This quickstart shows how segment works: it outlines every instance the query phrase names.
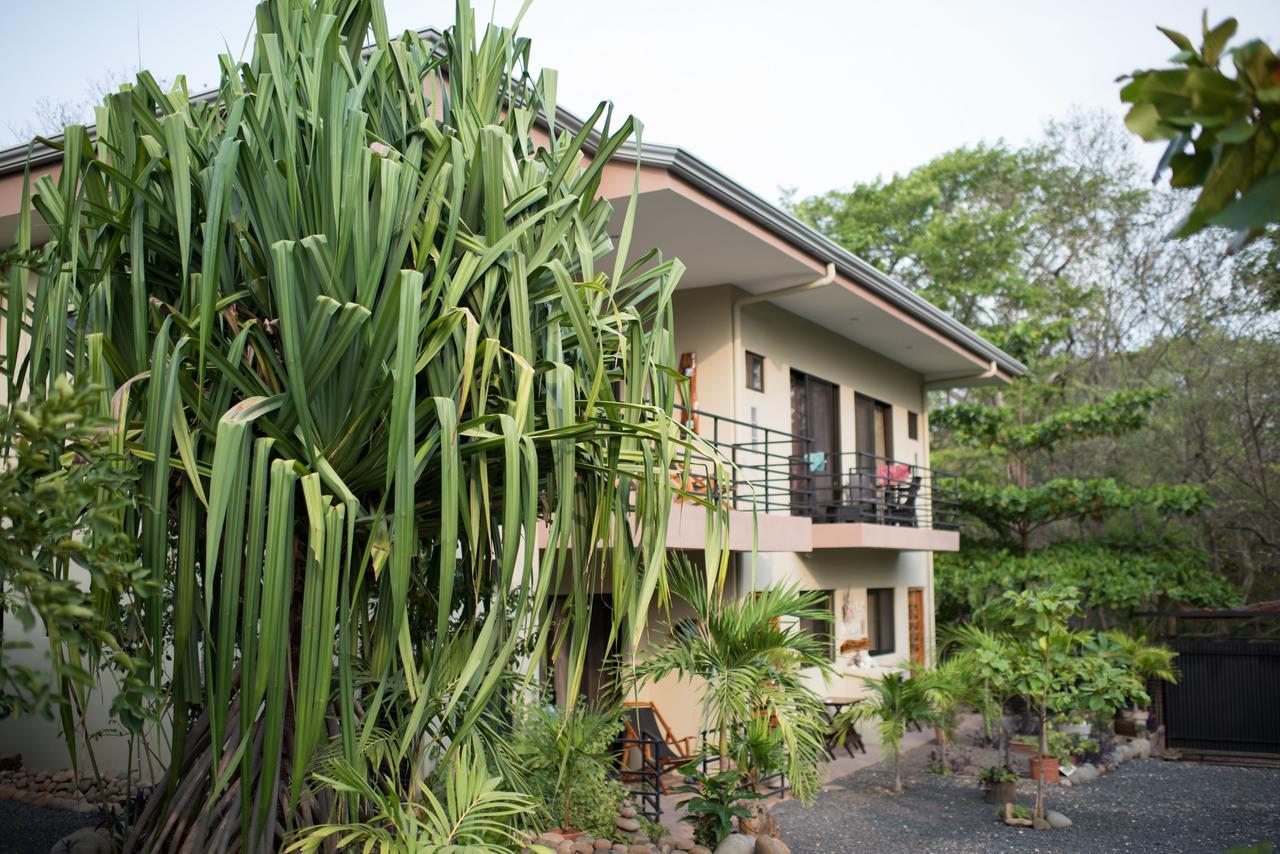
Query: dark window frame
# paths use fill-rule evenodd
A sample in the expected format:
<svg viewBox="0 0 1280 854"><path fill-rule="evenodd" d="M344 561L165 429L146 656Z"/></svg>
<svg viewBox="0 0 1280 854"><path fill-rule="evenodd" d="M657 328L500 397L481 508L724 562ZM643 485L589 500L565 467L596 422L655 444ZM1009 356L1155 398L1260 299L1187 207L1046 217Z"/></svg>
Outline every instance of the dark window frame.
<svg viewBox="0 0 1280 854"><path fill-rule="evenodd" d="M919 440L919 414L913 411L908 410L907 415L907 422L908 438L912 440Z"/></svg>
<svg viewBox="0 0 1280 854"><path fill-rule="evenodd" d="M763 393L765 382L765 356L748 350L745 354L746 368L746 389Z"/></svg>
<svg viewBox="0 0 1280 854"><path fill-rule="evenodd" d="M867 588L867 619L869 655L884 655L896 652L896 626L895 622L896 588Z"/></svg>
<svg viewBox="0 0 1280 854"><path fill-rule="evenodd" d="M823 639L827 647L828 660L834 662L836 658L835 631L835 591L830 589L815 590L825 596L825 606L828 616L826 621L802 618L797 620L797 625L800 631ZM818 603L816 607L820 609L824 608L824 603Z"/></svg>

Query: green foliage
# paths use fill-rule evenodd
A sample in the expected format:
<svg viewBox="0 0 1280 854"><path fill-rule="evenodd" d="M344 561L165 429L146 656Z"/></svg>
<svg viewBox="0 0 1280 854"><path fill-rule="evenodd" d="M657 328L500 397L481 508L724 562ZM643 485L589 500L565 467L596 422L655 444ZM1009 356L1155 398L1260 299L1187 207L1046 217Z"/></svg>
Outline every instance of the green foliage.
<svg viewBox="0 0 1280 854"><path fill-rule="evenodd" d="M489 773L483 750L476 744L461 746L440 782L443 792L438 795L417 774L417 764L411 765L409 784L402 785L399 769L393 769L373 782L362 767L354 767L339 754L328 760L313 778L351 804L371 807L368 816L362 821L321 824L300 832L286 850L310 854L332 845L344 850L377 850L391 854L442 854L465 851L480 854L507 852L520 845L515 826L535 805L526 795L502 790L500 777Z"/></svg>
<svg viewBox="0 0 1280 854"><path fill-rule="evenodd" d="M955 442L976 443L990 448L1012 452L1052 451L1065 441L1079 441L1100 436L1116 436L1141 428L1147 423L1154 405L1171 397L1168 390L1143 390L1117 392L1101 400L1058 409L1028 424L1023 416L1012 408L996 408L976 403L962 402L938 410L930 416L933 426L951 430Z"/></svg>
<svg viewBox="0 0 1280 854"><path fill-rule="evenodd" d="M953 623L967 618L1003 592L1054 583L1073 586L1080 591L1082 606L1091 612L1128 622L1136 612L1181 604L1196 607L1227 607L1238 603L1238 594L1231 583L1211 569L1206 558L1193 550L1155 544L1123 546L1099 542L1063 542L1020 555L1000 547L973 545L958 553L935 556L935 589L940 623Z"/></svg>
<svg viewBox="0 0 1280 854"><path fill-rule="evenodd" d="M1010 767L1003 765L993 765L982 768L978 773L977 778L980 784L993 785L997 783L1008 782L1015 782L1019 779L1019 775Z"/></svg>
<svg viewBox="0 0 1280 854"><path fill-rule="evenodd" d="M613 829L618 807L627 793L625 788L608 777L618 762L608 749L623 728L620 711L616 708L596 709L580 701L568 712L551 705L528 703L516 708L509 746L513 761L512 776L507 782L510 787L530 794L562 828L579 828L591 836L607 838Z"/></svg>
<svg viewBox="0 0 1280 854"><path fill-rule="evenodd" d="M1086 736L1075 733L1067 733L1056 730L1051 730L1047 735L1047 755L1057 758L1061 761L1075 761L1084 755L1098 750L1099 742Z"/></svg>
<svg viewBox="0 0 1280 854"><path fill-rule="evenodd" d="M102 103L94 138L81 126L66 128L58 172L31 180L32 203L50 230L33 291L9 302L7 356L15 353L19 329L30 330L30 350L10 366L9 381L45 392L66 374L118 401L118 448L141 472L136 503L121 522L147 582L130 590L131 610L101 601L108 620L135 619L139 642L154 652L146 681L169 701L171 775L129 844L155 850L203 849L208 827L227 828L227 849L278 850L280 837L313 820L325 797L303 805L303 784L328 727L337 723L347 764L358 769L366 733L406 721L400 756L424 739L430 763L451 764L515 667L536 673L547 646L552 596L567 589L571 656L581 661L588 631L590 591L608 590L620 644L643 634L651 600L665 589L665 526L674 491L668 469L686 440L671 413L676 395L670 297L682 271L680 262L630 252L630 215L614 244L615 210L597 191L612 153L639 134L634 119L616 120L603 102L578 134L536 127L538 115L556 115L556 76L529 70L530 42L497 25L477 29L472 7L460 0L455 23L436 45L411 32L391 37L381 0L268 0L259 5L247 59L221 58L221 80L211 98L191 101L183 79L167 92L146 72ZM710 510L709 553L714 556L724 509L692 495ZM31 210L22 210L17 251L30 251Z"/></svg>
<svg viewBox="0 0 1280 854"><path fill-rule="evenodd" d="M1127 127L1147 141L1169 140L1155 177L1169 169L1171 187L1200 189L1196 202L1175 234L1183 238L1212 225L1235 230L1235 249L1260 235L1266 227L1280 223L1280 61L1271 47L1257 38L1235 47L1227 47L1238 26L1232 17L1210 28L1207 10L1202 18L1202 42L1198 50L1188 37L1171 29L1159 28L1180 49L1172 58L1173 68L1137 70L1121 92L1121 100L1132 105L1126 118ZM1220 63L1229 55L1234 74L1224 73Z"/></svg>
<svg viewBox="0 0 1280 854"><path fill-rule="evenodd" d="M901 742L911 722L932 723L938 720L937 709L931 691L936 689L936 684L927 679L896 672L890 672L878 677L862 677L869 690L867 695L840 713L833 724L839 729L860 721L874 719L886 754L886 760L894 770L894 793L902 792L900 764Z"/></svg>
<svg viewBox="0 0 1280 854"><path fill-rule="evenodd" d="M736 754L751 765L742 769L748 779L756 780L777 769L778 748L786 759L781 763L796 797L809 803L820 785L819 764L823 756L827 720L821 699L807 684L800 670L812 668L824 675L831 671L827 644L798 627L798 619L830 620L830 613L817 607L822 594L789 585L753 591L740 599L725 602L710 585L708 575L681 556L671 569L671 593L690 604L695 618L674 622L664 640L649 649L635 671L640 682L655 681L673 673L703 680L701 703L702 730L719 734L719 756ZM773 723L761 730L761 720Z"/></svg>
<svg viewBox="0 0 1280 854"><path fill-rule="evenodd" d="M87 385L76 388L60 376L45 393L10 405L0 415L0 445L10 457L0 471L0 588L4 614L30 633L39 625L50 640L51 670L35 669L13 662L8 654L1 658L0 717L58 712L64 721L83 711L103 672L109 670L120 689L113 701L113 715L134 734L156 719L155 697L142 677L154 659L151 651L137 639L137 607L151 589L124 528L125 512L133 506L137 472L119 450L121 443L105 415L102 391ZM21 645L10 637L3 646L9 654ZM68 740L75 758L74 739Z"/></svg>
<svg viewBox="0 0 1280 854"><path fill-rule="evenodd" d="M732 768L711 774L701 769L701 761L696 761L681 768L679 772L691 781L675 790L680 793L688 793L693 796L680 802L684 808L694 829L694 840L702 846L713 849L727 836L734 831L734 819L749 818L752 812L741 802L761 797L744 777L740 769Z"/></svg>

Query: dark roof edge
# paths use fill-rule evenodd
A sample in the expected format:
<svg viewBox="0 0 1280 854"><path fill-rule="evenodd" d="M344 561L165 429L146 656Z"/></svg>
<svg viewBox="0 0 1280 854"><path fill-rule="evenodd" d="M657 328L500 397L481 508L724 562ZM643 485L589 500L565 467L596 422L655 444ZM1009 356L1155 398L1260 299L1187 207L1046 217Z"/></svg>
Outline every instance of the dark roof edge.
<svg viewBox="0 0 1280 854"><path fill-rule="evenodd" d="M989 362L1010 376L1023 376L1027 371L1026 366L897 281L764 199L686 150L675 146L626 143L614 156L619 159L663 168L762 227L818 259L832 262L839 272ZM42 143L0 150L0 176L23 170L29 162L33 167L57 161L60 151ZM583 127L583 120L569 111L558 108L555 119L558 127L575 134ZM432 27L417 31L425 39L438 42L441 34ZM192 100L211 100L219 90L212 89L192 95ZM587 149L594 152L600 136L594 130L586 141ZM539 124L546 125L545 117L540 117Z"/></svg>

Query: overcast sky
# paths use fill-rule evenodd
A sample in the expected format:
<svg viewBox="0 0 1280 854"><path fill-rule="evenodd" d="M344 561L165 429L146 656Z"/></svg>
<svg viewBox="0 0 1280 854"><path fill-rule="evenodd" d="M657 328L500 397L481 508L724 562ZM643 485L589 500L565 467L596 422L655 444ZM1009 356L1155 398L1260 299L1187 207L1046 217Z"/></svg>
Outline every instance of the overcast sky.
<svg viewBox="0 0 1280 854"><path fill-rule="evenodd" d="M559 69L561 104L583 115L604 98L643 120L646 140L680 145L771 200L787 185L808 194L909 169L948 149L981 140L1021 143L1035 137L1046 120L1064 114L1071 106L1102 107L1121 117L1116 77L1135 68L1162 64L1175 50L1154 28L1160 23L1198 37L1201 0L1008 0L1001 2L846 0L630 0L535 0L521 31L534 39L533 64ZM217 84L217 53L242 53L255 5L249 0L47 0L39 3L15 3L3 12L8 37L0 57L0 145L15 143L14 131L27 126L38 101L81 101L95 82L144 66L164 80L185 72L193 92ZM1231 8L1210 9L1211 20L1232 13L1241 20L1241 33L1275 43L1280 35L1280 0L1232 0ZM392 30L451 23L453 0L386 0ZM520 0L495 0L494 19L509 24ZM491 6L478 4L484 18Z"/></svg>

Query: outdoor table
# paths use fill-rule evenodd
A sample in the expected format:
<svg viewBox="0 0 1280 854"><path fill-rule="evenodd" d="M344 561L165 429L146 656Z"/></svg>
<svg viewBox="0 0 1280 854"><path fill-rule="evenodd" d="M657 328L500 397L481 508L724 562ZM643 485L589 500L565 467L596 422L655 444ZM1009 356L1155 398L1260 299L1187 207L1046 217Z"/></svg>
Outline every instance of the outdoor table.
<svg viewBox="0 0 1280 854"><path fill-rule="evenodd" d="M845 697L828 697L823 699L823 703L828 708L827 716L829 724L833 724L837 716L846 708L859 702L857 699ZM866 749L856 728L850 725L845 732L844 748L850 757L854 756L850 744L866 754ZM834 760L834 750L837 746L838 737L833 728L828 731L824 747L829 757Z"/></svg>

